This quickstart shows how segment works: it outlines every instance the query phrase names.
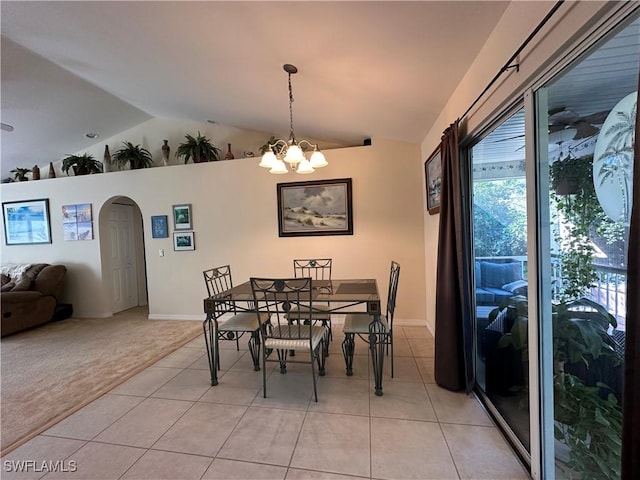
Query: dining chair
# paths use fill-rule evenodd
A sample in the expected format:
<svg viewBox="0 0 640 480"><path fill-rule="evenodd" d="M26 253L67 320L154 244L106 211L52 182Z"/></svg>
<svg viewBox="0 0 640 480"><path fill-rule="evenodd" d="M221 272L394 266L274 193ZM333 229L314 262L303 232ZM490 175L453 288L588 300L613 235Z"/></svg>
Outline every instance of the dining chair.
<svg viewBox="0 0 640 480"><path fill-rule="evenodd" d="M353 373L353 362L355 346L355 337L356 335L370 345L370 341L367 338L370 332L369 327L374 318L370 315L360 314L348 314L345 318L343 330L345 337L342 344L343 353L346 365L347 375L351 376ZM384 339L387 355L391 354L391 376L393 379L394 373L393 348L393 322L400 269L400 265L396 261L391 261L386 311L385 316L379 316L386 332Z"/></svg>
<svg viewBox="0 0 640 480"><path fill-rule="evenodd" d="M252 299L240 308L232 301L220 301L215 303L215 309L214 320L217 325L217 334L214 339L214 333L212 329L207 329L208 320L203 325L208 354L211 350L211 344L215 343L215 349L217 368L220 369L219 354L219 340L234 341L239 352L239 339L246 333L250 334L248 346L253 362L255 371L260 370L260 360L259 355L261 340L259 332L260 323L256 315L253 301ZM232 288L233 284L230 265L226 265L203 271L208 297L217 297L224 300L224 292ZM213 358L209 358L211 367ZM226 315L226 319L221 318Z"/></svg>
<svg viewBox="0 0 640 480"><path fill-rule="evenodd" d="M315 280L331 280L332 264L332 259L328 258L323 258L319 259L293 259L294 275L296 278L305 277L309 277ZM329 307L328 303L321 303L315 302L312 314L312 320L316 322L321 322L323 326L327 327L328 338L325 346L327 350L326 354L328 355L328 343L332 338L332 333L331 316L328 311ZM294 317L298 313L298 308L292 308L290 315L292 320L298 320ZM298 307L307 310L307 306Z"/></svg>
<svg viewBox="0 0 640 480"><path fill-rule="evenodd" d="M313 306L312 302L313 282L310 277L281 279L263 278L251 278L250 282L257 311L265 314L257 317L261 324L260 333L262 337L263 379L263 397L267 398L267 373L266 362L279 362L280 374L285 374L287 363L311 363L314 397L317 403L317 374L322 376L325 372L325 351L326 327L315 325L311 320L311 309L299 311L300 322L292 323L287 314L294 308L303 305ZM294 357L290 355L290 351L304 353ZM316 375L316 364L318 371Z"/></svg>

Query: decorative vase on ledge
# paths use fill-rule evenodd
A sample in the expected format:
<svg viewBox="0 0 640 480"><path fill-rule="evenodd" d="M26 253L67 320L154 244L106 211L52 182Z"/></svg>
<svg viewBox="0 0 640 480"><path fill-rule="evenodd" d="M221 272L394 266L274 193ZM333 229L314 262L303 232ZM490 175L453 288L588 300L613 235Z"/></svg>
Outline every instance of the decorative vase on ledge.
<svg viewBox="0 0 640 480"><path fill-rule="evenodd" d="M228 143L228 151L225 156L225 159L233 159L235 158L234 155L231 150L231 145L232 144Z"/></svg>
<svg viewBox="0 0 640 480"><path fill-rule="evenodd" d="M162 147L161 146L164 167L165 165L166 167L169 163L170 147L168 144L168 140L165 139Z"/></svg>

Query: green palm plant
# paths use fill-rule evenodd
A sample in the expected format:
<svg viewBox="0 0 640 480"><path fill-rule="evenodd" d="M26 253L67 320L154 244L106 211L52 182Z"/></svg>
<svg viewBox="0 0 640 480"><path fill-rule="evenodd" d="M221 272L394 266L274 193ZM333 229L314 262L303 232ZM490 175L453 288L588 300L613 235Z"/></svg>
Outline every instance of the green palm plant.
<svg viewBox="0 0 640 480"><path fill-rule="evenodd" d="M220 149L213 145L207 137L202 135L198 132L196 137L189 134L185 135L185 141L179 145L175 153L176 157L183 158L185 165L191 159L195 163L215 161L220 160Z"/></svg>
<svg viewBox="0 0 640 480"><path fill-rule="evenodd" d="M95 159L92 155L85 153L82 155L70 155L64 158L62 162L61 170L69 175L69 169L72 168L76 176L96 173L100 173L103 171L102 164Z"/></svg>
<svg viewBox="0 0 640 480"><path fill-rule="evenodd" d="M125 141L123 143L123 147L114 153L111 161L120 168L125 167L128 163L131 170L135 169L148 168L153 165L153 159L149 151L139 145L134 146L131 142Z"/></svg>

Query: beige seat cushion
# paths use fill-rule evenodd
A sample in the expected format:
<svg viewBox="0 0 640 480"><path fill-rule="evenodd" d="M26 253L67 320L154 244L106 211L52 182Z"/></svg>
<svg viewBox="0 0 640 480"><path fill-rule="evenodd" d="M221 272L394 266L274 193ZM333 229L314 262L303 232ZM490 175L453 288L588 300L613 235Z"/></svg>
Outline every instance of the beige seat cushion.
<svg viewBox="0 0 640 480"><path fill-rule="evenodd" d="M243 312L234 315L227 320L219 324L218 329L220 331L253 331L259 329L259 321L256 313L252 312ZM263 322L267 321L268 315L264 314L260 314Z"/></svg>
<svg viewBox="0 0 640 480"><path fill-rule="evenodd" d="M331 313L327 312L328 308L327 304L313 304L313 310L311 314L311 318L315 320L321 320L329 321ZM302 313L302 319L308 318L309 307L304 305L299 305L291 308L286 317L295 320L299 320Z"/></svg>
<svg viewBox="0 0 640 480"><path fill-rule="evenodd" d="M343 330L344 333L352 333L356 334L369 333L369 324L373 321L373 317L369 315L357 314L346 314ZM380 319L386 330L390 329L388 323L384 316L381 316Z"/></svg>
<svg viewBox="0 0 640 480"><path fill-rule="evenodd" d="M265 348L274 349L296 350L309 351L310 348L315 349L323 339L326 333L325 327L304 325L283 325L279 326L274 326L271 335L265 339ZM309 339L311 335L311 342Z"/></svg>

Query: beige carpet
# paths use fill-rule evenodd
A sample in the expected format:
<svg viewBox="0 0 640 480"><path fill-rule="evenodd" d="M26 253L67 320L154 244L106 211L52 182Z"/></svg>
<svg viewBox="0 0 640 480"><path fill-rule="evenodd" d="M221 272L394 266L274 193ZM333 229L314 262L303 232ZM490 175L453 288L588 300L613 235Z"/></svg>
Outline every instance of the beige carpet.
<svg viewBox="0 0 640 480"><path fill-rule="evenodd" d="M1 380L0 401L1 427L0 434L2 455L64 418L145 368L202 334L202 322L196 321L147 320L147 308L135 308L104 319L67 319L4 338L0 341L0 370Z"/></svg>

